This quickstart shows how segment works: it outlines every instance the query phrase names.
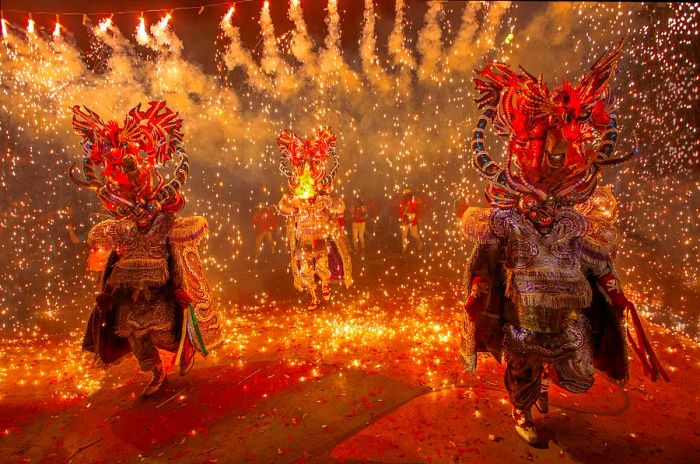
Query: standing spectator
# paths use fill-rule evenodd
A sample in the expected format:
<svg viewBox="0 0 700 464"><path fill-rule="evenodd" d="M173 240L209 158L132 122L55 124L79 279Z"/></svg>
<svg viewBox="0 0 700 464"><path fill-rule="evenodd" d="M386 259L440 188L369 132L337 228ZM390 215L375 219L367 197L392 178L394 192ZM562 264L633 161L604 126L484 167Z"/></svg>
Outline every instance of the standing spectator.
<svg viewBox="0 0 700 464"><path fill-rule="evenodd" d="M367 209L362 198L357 198L352 213L352 235L354 248L356 252L365 252L365 234L367 215Z"/></svg>
<svg viewBox="0 0 700 464"><path fill-rule="evenodd" d="M255 259L257 260L260 256L262 252L263 242L267 242L273 254L276 252L276 242L274 241L273 234L277 227L277 220L271 209L261 202L257 204L256 209L253 214L253 227L256 235L255 246Z"/></svg>
<svg viewBox="0 0 700 464"><path fill-rule="evenodd" d="M420 235L418 224L418 215L419 203L413 194L410 188L405 188L403 191L403 198L400 204L399 210L399 214L402 236L402 252L406 253L408 246L408 242L409 232L417 244L417 251L421 251L423 247L423 242Z"/></svg>

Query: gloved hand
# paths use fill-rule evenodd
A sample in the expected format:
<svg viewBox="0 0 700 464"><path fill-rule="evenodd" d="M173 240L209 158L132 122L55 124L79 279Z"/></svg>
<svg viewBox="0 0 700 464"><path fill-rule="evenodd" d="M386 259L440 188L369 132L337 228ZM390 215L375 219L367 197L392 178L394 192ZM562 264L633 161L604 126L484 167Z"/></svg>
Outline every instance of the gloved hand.
<svg viewBox="0 0 700 464"><path fill-rule="evenodd" d="M490 283L489 279L479 275L473 277L470 288L470 291L464 306L464 310L472 321L476 320L476 319L485 308L488 300L490 289Z"/></svg>
<svg viewBox="0 0 700 464"><path fill-rule="evenodd" d="M616 317L620 318L623 316L624 310L630 307L634 307L632 303L627 298L622 291L619 279L612 273L608 273L597 280L610 301Z"/></svg>

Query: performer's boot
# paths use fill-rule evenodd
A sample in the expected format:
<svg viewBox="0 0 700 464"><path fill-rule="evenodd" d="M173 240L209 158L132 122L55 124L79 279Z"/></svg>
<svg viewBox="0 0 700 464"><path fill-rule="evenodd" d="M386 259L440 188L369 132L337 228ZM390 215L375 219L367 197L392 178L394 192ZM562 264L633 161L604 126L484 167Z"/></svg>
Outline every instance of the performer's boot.
<svg viewBox="0 0 700 464"><path fill-rule="evenodd" d="M330 288L328 283L322 283L321 289L323 298L325 301L329 301L330 299Z"/></svg>
<svg viewBox="0 0 700 464"><path fill-rule="evenodd" d="M153 377L151 381L145 388L142 394L145 397L152 395L160 389L166 378L166 374L163 369L161 364L159 364L153 368Z"/></svg>
<svg viewBox="0 0 700 464"><path fill-rule="evenodd" d="M312 300L310 304L307 309L310 311L312 311L318 308L320 302L317 295L316 288L311 288L309 289L312 299Z"/></svg>
<svg viewBox="0 0 700 464"><path fill-rule="evenodd" d="M521 438L529 444L534 444L538 442L538 437L534 421L529 410L525 411L513 408L512 412L512 416L515 423L515 430Z"/></svg>
<svg viewBox="0 0 700 464"><path fill-rule="evenodd" d="M195 355L195 351L194 347L189 339L185 333L185 340L183 345L183 349L180 361L179 375L184 376L189 373L193 366L194 362Z"/></svg>
<svg viewBox="0 0 700 464"><path fill-rule="evenodd" d="M540 413L544 414L548 413L548 389L552 382L552 380L549 376L546 369L545 369L540 387L539 395L535 405L537 409Z"/></svg>

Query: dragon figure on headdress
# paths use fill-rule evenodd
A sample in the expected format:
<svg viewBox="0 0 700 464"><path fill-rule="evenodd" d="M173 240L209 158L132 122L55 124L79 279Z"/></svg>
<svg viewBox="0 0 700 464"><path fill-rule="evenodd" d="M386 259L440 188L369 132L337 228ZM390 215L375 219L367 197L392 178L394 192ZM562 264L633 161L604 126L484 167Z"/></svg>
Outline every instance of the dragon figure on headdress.
<svg viewBox="0 0 700 464"><path fill-rule="evenodd" d="M321 291L325 301L330 298L330 280L342 278L348 288L352 283L351 263L346 233L335 218L345 212L343 199L333 194L335 177L339 166L339 159L335 151L336 137L330 128L323 127L316 130L313 137L303 141L293 132L285 130L279 136L277 142L281 152L280 171L287 177L289 194L284 194L278 205L279 210L287 216L287 233L290 245L292 273L297 290L309 290L312 300L310 309L315 309L320 302L316 293L316 276L321 282ZM328 168L329 159L333 165Z"/></svg>
<svg viewBox="0 0 700 464"><path fill-rule="evenodd" d="M183 135L181 131L182 121L177 114L165 106L165 102L151 102L147 110L142 112L140 104L128 112L122 127L115 121L104 122L95 112L87 108L73 107L73 125L77 133L83 137L81 144L84 152L82 167L85 180L80 180L74 175L75 163L71 166L69 176L77 184L94 190L102 204L115 218L121 219L132 216L141 228L147 228L154 217L160 212L178 213L184 206L184 198L179 190L186 181L189 173L189 160L181 144ZM175 152L180 156L173 180L166 183L157 168L163 166L172 159ZM97 174L96 170L101 170L101 175ZM153 182L154 175L157 183Z"/></svg>
<svg viewBox="0 0 700 464"><path fill-rule="evenodd" d="M490 62L476 77L477 104L483 111L472 134L473 165L488 182L486 198L493 208L468 208L462 219L468 237L476 243L465 273L461 355L468 370L476 369L476 353L483 350L506 360L506 386L511 399L516 430L530 444L538 440L530 409L535 405L542 413L548 410L547 388L551 381L572 392L584 392L591 386L596 368L618 383L626 381L628 373L624 314L626 310L634 324L638 342L627 336L652 379L668 379L653 351L633 304L624 296L614 266L619 233L614 225L616 202L609 187L598 186L600 168L624 162L640 150L635 139L634 149L622 156L615 155L618 127L609 85L615 73L623 41L602 56L575 85L567 81L550 90L541 76L537 78L521 68L518 74L505 64ZM509 139L505 164L500 165L487 153L484 132L490 120L497 134Z"/></svg>
<svg viewBox="0 0 700 464"><path fill-rule="evenodd" d="M218 317L197 248L198 244L209 228L204 217L175 217L183 209L185 201L180 191L189 175L189 159L182 145L182 119L163 102L153 101L145 111L138 105L129 111L122 126L115 121L104 122L97 113L85 107L73 106L73 126L82 139L83 156L82 167L83 179L77 178L75 162L70 166L69 177L76 184L94 191L102 205L114 218L98 223L90 230L88 238L91 256L102 256L106 259L89 259L91 269L102 271L101 292L89 320L82 348L94 353L105 366L114 363L130 352L134 353L143 371L153 371L153 378L144 391L145 396L151 395L159 389L166 376L158 352L159 348L176 352L182 376L191 369L196 350L205 355L222 341ZM173 178L167 182L158 169L173 161L175 154L178 158Z"/></svg>

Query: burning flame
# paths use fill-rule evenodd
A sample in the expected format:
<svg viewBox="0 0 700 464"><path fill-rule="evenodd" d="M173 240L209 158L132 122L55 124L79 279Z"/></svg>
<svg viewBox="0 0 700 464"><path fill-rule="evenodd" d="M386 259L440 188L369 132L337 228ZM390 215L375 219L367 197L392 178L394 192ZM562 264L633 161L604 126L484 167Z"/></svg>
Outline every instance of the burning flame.
<svg viewBox="0 0 700 464"><path fill-rule="evenodd" d="M27 28L27 33L31 35L34 34L35 30L35 23L33 19L29 19L28 21Z"/></svg>
<svg viewBox="0 0 700 464"><path fill-rule="evenodd" d="M314 197L316 193L314 186L314 179L308 164L306 164L304 170L303 174L300 176L298 185L295 189L295 196L301 199L309 199Z"/></svg>
<svg viewBox="0 0 700 464"><path fill-rule="evenodd" d="M3 19L0 19L0 23L2 31L2 34L3 38L6 38L8 34L7 29L6 21L3 17Z"/></svg>
<svg viewBox="0 0 700 464"><path fill-rule="evenodd" d="M61 26L59 22L57 21L52 35L54 39L58 39L60 37L61 31L60 33L61 27Z"/></svg>
<svg viewBox="0 0 700 464"><path fill-rule="evenodd" d="M153 28L152 26L151 32L155 35L166 30L168 24L172 17L170 13L167 13Z"/></svg>
<svg viewBox="0 0 700 464"><path fill-rule="evenodd" d="M98 26L99 30L101 33L105 33L108 29L111 29L112 25L112 19L110 18L106 18L101 21L100 22Z"/></svg>
<svg viewBox="0 0 700 464"><path fill-rule="evenodd" d="M231 6L224 18L224 21L230 21L235 11L235 6Z"/></svg>
<svg viewBox="0 0 700 464"><path fill-rule="evenodd" d="M263 7L265 10L269 10L269 2L270 1L266 0L264 3Z"/></svg>
<svg viewBox="0 0 700 464"><path fill-rule="evenodd" d="M136 37L139 44L144 44L149 41L149 37L146 28L145 24L145 20L142 15L139 19L139 23L136 30Z"/></svg>

